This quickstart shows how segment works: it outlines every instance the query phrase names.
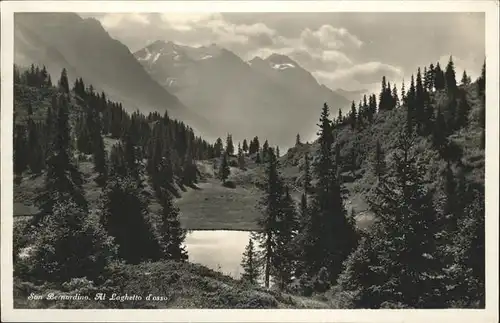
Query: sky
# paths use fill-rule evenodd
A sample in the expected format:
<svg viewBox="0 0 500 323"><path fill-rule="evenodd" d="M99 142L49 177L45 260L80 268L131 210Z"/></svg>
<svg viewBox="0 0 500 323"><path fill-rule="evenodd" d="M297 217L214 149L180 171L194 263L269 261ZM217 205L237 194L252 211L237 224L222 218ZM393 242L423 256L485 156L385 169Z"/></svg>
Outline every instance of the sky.
<svg viewBox="0 0 500 323"><path fill-rule="evenodd" d="M93 17L99 20L111 36L125 44L134 52L156 40L172 41L181 44L195 46L214 44L229 49L247 61L256 56L266 57L272 53L286 54L313 74L319 82L333 89L359 90L364 89L372 91L379 87L383 75L399 87L403 78L407 84L412 73L416 73L416 69L438 61L445 66L452 54L459 79L464 69L474 78L479 75L485 53L485 13L364 13L360 12L342 13L338 12L322 13L193 13L126 13L80 14L84 17Z"/></svg>

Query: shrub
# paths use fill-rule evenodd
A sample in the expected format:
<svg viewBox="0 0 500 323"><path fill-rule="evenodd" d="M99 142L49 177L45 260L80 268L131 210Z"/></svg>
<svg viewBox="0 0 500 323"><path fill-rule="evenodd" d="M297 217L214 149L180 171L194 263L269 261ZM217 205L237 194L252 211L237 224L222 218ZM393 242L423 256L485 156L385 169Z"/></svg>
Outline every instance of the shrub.
<svg viewBox="0 0 500 323"><path fill-rule="evenodd" d="M236 187L236 185L234 181L225 181L227 182L223 183L223 186L228 188L235 189Z"/></svg>
<svg viewBox="0 0 500 323"><path fill-rule="evenodd" d="M49 281L66 281L74 277L88 277L92 279L99 277L110 260L115 256L116 250L112 240L98 223L94 221L71 200L58 199L55 204L53 214L46 218L35 241L33 259L34 273L36 277Z"/></svg>

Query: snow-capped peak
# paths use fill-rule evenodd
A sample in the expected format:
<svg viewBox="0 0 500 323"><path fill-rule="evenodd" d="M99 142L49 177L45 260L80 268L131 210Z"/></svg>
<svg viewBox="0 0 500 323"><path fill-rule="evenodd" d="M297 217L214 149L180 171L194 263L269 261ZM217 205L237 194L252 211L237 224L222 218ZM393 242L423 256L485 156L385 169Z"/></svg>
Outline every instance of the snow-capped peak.
<svg viewBox="0 0 500 323"><path fill-rule="evenodd" d="M271 63L272 68L278 70L283 70L291 68L295 68L296 66L290 63L276 64Z"/></svg>

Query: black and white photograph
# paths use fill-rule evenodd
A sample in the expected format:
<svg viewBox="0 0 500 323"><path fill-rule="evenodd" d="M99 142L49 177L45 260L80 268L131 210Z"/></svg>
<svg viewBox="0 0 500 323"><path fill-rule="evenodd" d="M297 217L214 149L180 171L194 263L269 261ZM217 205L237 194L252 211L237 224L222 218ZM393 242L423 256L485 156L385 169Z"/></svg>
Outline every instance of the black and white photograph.
<svg viewBox="0 0 500 323"><path fill-rule="evenodd" d="M486 10L455 11L451 0L448 11L431 11L432 1L422 1L422 12L390 11L391 2L403 9L405 1L382 1L387 11L359 9L306 12L281 10L266 11L266 1L253 1L256 11L232 12L225 10L205 10L169 11L167 0L155 12L104 10L66 5L67 10L12 12L8 36L2 21L2 263L2 274L11 276L9 295L13 310L80 309L190 309L361 310L495 309L498 299L498 266L498 224L498 206L498 200L486 200L495 191L498 198L498 177L486 180L487 168L498 174L498 132L498 41L488 44L487 30L498 36L498 25L488 27ZM498 1L477 1L480 7L498 11ZM495 310L488 313L493 322L499 316ZM3 45L8 41L13 42L8 52ZM4 253L12 267L5 267ZM333 313L322 320L336 320ZM497 49L488 56L489 45ZM5 91L13 94L7 102Z"/></svg>

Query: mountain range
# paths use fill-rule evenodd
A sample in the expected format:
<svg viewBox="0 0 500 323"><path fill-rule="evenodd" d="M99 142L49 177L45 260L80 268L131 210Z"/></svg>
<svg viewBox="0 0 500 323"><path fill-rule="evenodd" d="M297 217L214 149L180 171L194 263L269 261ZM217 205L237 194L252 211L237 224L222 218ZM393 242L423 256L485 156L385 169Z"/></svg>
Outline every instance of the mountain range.
<svg viewBox="0 0 500 323"><path fill-rule="evenodd" d="M316 81L311 73L287 56L274 54L264 59L259 57L246 62L232 52L215 44L197 47L185 46L166 41L156 41L134 53L120 42L112 38L97 20L92 18L84 19L73 13L24 13L15 15L15 63L24 67L31 64L45 65L51 75L59 75L63 67L67 69L70 80L80 77L100 91L105 91L111 99L122 102L124 107L130 111L138 109L142 112L157 111L161 113L166 110L173 117L184 121L209 140L231 133L236 140L257 136L283 146L292 146L297 132L306 140L313 137L317 117L323 104L327 102L335 113L338 108L348 109L350 101L361 94L343 91L334 91Z"/></svg>
<svg viewBox="0 0 500 323"><path fill-rule="evenodd" d="M188 106L193 108L204 117L215 121L217 125L239 138L247 138L260 135L280 144L290 145L299 131L305 138L311 137L318 115L323 103L327 102L334 108L348 108L350 103L347 99L323 85L319 84L310 72L285 55L273 54L264 59L258 57L246 62L230 51L216 45L193 47L180 45L169 41L157 41L133 54L137 59L157 82L176 96Z"/></svg>

